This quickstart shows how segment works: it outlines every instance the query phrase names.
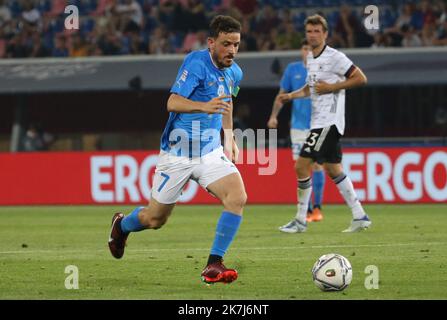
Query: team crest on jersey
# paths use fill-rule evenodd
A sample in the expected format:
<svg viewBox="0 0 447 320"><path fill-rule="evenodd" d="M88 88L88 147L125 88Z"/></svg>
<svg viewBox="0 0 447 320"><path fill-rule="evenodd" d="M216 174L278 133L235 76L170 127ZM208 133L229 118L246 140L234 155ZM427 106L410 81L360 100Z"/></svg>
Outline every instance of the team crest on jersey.
<svg viewBox="0 0 447 320"><path fill-rule="evenodd" d="M219 85L218 88L218 96L220 96L224 95L225 92L224 87L223 85Z"/></svg>
<svg viewBox="0 0 447 320"><path fill-rule="evenodd" d="M222 82L226 79L223 77L219 77L219 81Z"/></svg>

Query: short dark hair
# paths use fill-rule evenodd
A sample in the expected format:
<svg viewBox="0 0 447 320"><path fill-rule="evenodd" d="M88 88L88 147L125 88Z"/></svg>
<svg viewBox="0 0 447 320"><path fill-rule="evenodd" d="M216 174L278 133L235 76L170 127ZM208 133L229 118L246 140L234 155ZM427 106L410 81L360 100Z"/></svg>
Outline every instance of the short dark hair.
<svg viewBox="0 0 447 320"><path fill-rule="evenodd" d="M241 26L240 22L235 19L231 16L217 15L212 20L210 24L210 31L209 36L214 38L218 38L219 33L223 32L224 33L240 33L241 31Z"/></svg>
<svg viewBox="0 0 447 320"><path fill-rule="evenodd" d="M310 24L315 26L316 25L322 25L323 29L323 31L328 31L328 24L325 18L318 14L314 14L314 15L307 17L304 24L306 25Z"/></svg>

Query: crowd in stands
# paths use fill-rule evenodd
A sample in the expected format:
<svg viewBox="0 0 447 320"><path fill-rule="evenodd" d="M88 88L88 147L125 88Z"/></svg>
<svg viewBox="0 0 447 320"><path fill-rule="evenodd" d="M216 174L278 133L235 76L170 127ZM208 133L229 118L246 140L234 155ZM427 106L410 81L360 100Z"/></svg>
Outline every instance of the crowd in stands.
<svg viewBox="0 0 447 320"><path fill-rule="evenodd" d="M343 1L336 0L134 0L0 0L0 58L48 57L74 57L108 55L182 53L206 47L209 21L217 14L228 14L238 19L243 26L240 51L262 51L298 49L304 36L304 20L309 14L319 13L326 17L330 27L329 45L338 48L367 47L410 47L447 45L447 0L433 0L411 1L407 0L373 1L379 6L380 30L366 30L363 23L365 6L372 1L358 0ZM80 10L79 30L67 30L64 23L69 14L64 12L66 5L74 5Z"/></svg>

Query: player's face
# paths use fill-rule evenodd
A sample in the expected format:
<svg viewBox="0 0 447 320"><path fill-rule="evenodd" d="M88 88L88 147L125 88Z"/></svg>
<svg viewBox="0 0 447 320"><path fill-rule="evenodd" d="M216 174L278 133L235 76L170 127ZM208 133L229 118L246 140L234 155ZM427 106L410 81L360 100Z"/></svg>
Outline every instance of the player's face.
<svg viewBox="0 0 447 320"><path fill-rule="evenodd" d="M226 33L220 32L217 38L208 37L208 44L214 63L220 68L225 68L231 66L236 55L238 51L240 42L240 33Z"/></svg>
<svg viewBox="0 0 447 320"><path fill-rule="evenodd" d="M312 49L317 48L323 44L325 42L328 35L328 31L324 31L323 26L319 24L317 25L307 24L305 28L306 28L306 38L308 42Z"/></svg>

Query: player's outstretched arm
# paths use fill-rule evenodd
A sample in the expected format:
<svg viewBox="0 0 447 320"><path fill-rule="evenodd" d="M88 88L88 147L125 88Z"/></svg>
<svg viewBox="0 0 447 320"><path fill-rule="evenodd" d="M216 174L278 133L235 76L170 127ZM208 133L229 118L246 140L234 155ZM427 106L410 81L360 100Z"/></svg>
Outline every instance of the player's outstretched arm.
<svg viewBox="0 0 447 320"><path fill-rule="evenodd" d="M281 88L275 98L272 108L272 111L269 119L267 124L268 128L274 129L277 128L278 124L278 120L277 118L283 106L283 104L279 99L279 97L280 95L285 93L285 90L282 89Z"/></svg>
<svg viewBox="0 0 447 320"><path fill-rule="evenodd" d="M355 66L354 70L345 81L339 82L332 84L327 83L322 81L320 81L315 85L315 89L318 94L322 94L339 91L339 90L348 89L367 84L367 78L359 67Z"/></svg>
<svg viewBox="0 0 447 320"><path fill-rule="evenodd" d="M285 103L294 99L302 98L310 96L310 92L309 87L307 84L305 86L297 90L287 93L279 94L277 98L281 103Z"/></svg>
<svg viewBox="0 0 447 320"><path fill-rule="evenodd" d="M171 94L168 100L167 104L167 108L168 112L185 113L205 113L212 114L216 113L223 114L227 114L231 109L231 105L227 102L223 101L223 99L227 99L231 96L222 96L214 98L207 102L203 102L195 101L188 99L176 94Z"/></svg>

